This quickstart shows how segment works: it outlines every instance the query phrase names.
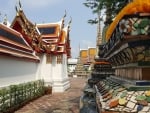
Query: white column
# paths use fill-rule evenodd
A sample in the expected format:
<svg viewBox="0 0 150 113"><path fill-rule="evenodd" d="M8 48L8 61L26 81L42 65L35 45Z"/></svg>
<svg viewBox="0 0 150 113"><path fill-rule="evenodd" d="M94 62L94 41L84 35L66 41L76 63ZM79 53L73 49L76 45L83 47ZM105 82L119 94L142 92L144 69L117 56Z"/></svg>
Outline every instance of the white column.
<svg viewBox="0 0 150 113"><path fill-rule="evenodd" d="M53 68L52 72L53 72L52 76L53 80L53 92L62 92L69 88L70 86L70 84L67 73L67 63L66 56L64 55L62 55L62 63L58 64L57 63L57 58L55 55L53 58L53 65L52 63L53 67L51 68Z"/></svg>

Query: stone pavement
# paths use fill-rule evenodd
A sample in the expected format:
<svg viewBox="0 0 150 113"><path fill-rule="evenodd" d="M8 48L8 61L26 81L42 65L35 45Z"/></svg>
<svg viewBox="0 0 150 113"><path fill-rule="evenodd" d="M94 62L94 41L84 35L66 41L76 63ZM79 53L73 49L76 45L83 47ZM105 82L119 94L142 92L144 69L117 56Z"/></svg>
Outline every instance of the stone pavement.
<svg viewBox="0 0 150 113"><path fill-rule="evenodd" d="M85 78L70 78L71 87L69 89L62 93L54 93L51 95L45 95L34 101L29 103L14 113L79 113L79 101L81 94L82 96L83 87L85 86L86 80Z"/></svg>

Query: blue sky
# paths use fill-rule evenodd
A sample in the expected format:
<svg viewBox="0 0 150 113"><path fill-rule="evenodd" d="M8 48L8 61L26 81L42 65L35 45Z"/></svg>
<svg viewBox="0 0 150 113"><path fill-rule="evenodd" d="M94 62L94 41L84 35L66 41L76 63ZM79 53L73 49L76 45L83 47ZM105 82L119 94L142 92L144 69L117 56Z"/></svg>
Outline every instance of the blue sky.
<svg viewBox="0 0 150 113"><path fill-rule="evenodd" d="M96 25L91 25L87 23L88 19L95 18L95 15L93 15L90 9L87 8L82 4L86 1L84 0L21 0L22 6L22 8L28 19L35 23L45 23L56 22L60 21L63 16L65 12L66 9L67 13L67 16L65 20L66 25L69 22L70 18L71 17L72 17L72 21L70 34L71 46L72 50L71 50L73 59L79 55L79 44L81 49L86 49L89 47L95 47L96 43ZM0 9L1 14L0 19L0 21L2 21L4 17L5 13L6 14L9 21L11 22L14 18L16 14L15 7L16 3L17 5L18 0L1 0Z"/></svg>

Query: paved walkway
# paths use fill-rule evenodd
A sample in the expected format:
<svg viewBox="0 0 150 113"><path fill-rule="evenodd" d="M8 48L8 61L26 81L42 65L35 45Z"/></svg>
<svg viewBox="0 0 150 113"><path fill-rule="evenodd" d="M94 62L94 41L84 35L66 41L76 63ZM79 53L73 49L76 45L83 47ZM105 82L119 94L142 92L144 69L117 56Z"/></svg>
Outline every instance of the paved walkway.
<svg viewBox="0 0 150 113"><path fill-rule="evenodd" d="M71 86L68 90L62 93L54 93L51 95L47 95L43 96L40 98L24 106L24 107L14 113L79 113L79 99L82 93L83 88L85 85L86 79L84 78L70 78Z"/></svg>

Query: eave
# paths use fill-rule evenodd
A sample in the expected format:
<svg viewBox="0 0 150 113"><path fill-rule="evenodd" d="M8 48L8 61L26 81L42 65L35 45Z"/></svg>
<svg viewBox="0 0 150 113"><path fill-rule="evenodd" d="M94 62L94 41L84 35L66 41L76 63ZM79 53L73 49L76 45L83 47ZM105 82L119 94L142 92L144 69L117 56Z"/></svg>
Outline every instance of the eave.
<svg viewBox="0 0 150 113"><path fill-rule="evenodd" d="M32 54L28 54L21 52L17 52L19 51L12 50L8 48L0 48L0 55L3 55L17 57L18 58L31 60L37 62L39 62L40 61L38 57L37 57Z"/></svg>

